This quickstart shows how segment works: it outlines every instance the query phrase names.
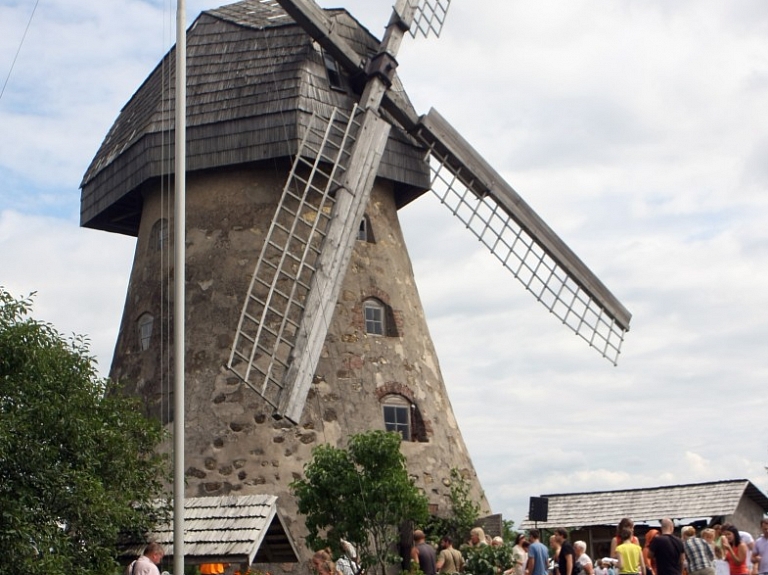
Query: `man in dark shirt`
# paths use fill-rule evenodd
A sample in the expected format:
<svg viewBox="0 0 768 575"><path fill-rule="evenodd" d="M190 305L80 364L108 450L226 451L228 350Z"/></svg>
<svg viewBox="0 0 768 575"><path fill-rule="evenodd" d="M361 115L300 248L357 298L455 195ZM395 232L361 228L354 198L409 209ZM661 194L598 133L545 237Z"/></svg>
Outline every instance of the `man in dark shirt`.
<svg viewBox="0 0 768 575"><path fill-rule="evenodd" d="M656 567L656 575L682 575L682 571L684 562L684 549L682 541L673 534L674 529L674 525L670 519L666 518L661 520L661 534L654 537L649 546L649 556L655 561Z"/></svg>
<svg viewBox="0 0 768 575"><path fill-rule="evenodd" d="M420 570L426 575L436 575L436 552L434 548L426 542L424 531L416 530L414 533L414 546L411 552L411 559L419 564Z"/></svg>
<svg viewBox="0 0 768 575"><path fill-rule="evenodd" d="M563 528L556 528L554 534L554 539L557 546L559 546L559 551L557 559L559 571L559 575L574 575L575 555L574 548L568 540L568 532Z"/></svg>

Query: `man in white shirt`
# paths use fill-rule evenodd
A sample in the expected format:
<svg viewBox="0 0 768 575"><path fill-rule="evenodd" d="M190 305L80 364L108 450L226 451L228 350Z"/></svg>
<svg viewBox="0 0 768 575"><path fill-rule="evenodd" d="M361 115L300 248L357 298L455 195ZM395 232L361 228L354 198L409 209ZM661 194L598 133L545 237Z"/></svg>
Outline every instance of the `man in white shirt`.
<svg viewBox="0 0 768 575"><path fill-rule="evenodd" d="M758 575L768 575L768 518L763 518L760 523L762 534L755 542L752 556L752 560L754 564L754 568L752 572Z"/></svg>
<svg viewBox="0 0 768 575"><path fill-rule="evenodd" d="M129 566L128 575L161 575L157 566L162 560L164 556L164 551L161 545L152 541L146 547L142 556Z"/></svg>

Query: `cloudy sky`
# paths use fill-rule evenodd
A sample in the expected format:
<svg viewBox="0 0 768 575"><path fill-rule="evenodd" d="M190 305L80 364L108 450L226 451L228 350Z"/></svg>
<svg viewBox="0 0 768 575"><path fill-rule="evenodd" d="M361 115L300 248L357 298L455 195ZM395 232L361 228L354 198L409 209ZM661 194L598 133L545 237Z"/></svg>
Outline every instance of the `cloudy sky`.
<svg viewBox="0 0 768 575"><path fill-rule="evenodd" d="M768 488L768 238L768 3L762 0L592 1L454 0L442 38L407 40L400 55L400 73L417 110L439 109L595 272L634 315L617 368L610 364L548 314L432 196L425 196L401 213L423 301L453 404L492 508L519 523L531 495L744 478ZM6 83L36 0L0 0L0 283L17 296L37 291L35 316L53 322L62 332L88 335L103 372L110 363L133 253L133 239L79 228L79 180L120 109L173 42L174 2L139 0L41 0ZM392 4L386 0L326 0L323 7L345 6L379 36ZM218 2L188 0L189 19Z"/></svg>

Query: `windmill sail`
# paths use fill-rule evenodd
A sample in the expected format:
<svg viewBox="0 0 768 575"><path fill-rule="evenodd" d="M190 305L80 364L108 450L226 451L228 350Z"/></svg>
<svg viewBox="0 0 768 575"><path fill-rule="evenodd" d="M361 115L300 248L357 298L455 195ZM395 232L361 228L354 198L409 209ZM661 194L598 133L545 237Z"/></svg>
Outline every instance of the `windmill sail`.
<svg viewBox="0 0 768 575"><path fill-rule="evenodd" d="M308 295L314 282L320 256L330 224L337 189L341 187L351 148L359 128L359 119L356 108L350 116L334 109L330 118L313 115L292 167L253 274L230 355L228 367L274 407L278 407L286 373L293 354Z"/></svg>
<svg viewBox="0 0 768 575"><path fill-rule="evenodd" d="M378 108L394 73L394 58L405 32L410 28L415 8L405 0L399 0L374 64L367 72L368 79L361 98L362 121L353 112L342 138L333 137L334 130L326 130L321 150L312 150L316 159L307 177L297 170L303 163L301 149L298 155L257 265L243 309L230 356L229 368L275 407L274 416L298 422L322 348L353 247L359 223L364 214L392 126L378 115ZM354 51L338 36L320 8L314 2L303 0L278 0L281 6L314 36L325 39L323 45L345 65L354 65ZM309 213L313 214L312 223L305 222ZM294 187L303 190L300 195L294 192ZM348 152L346 142L352 143Z"/></svg>
<svg viewBox="0 0 768 575"><path fill-rule="evenodd" d="M383 95L382 106L400 126L428 148L433 159L433 190L438 196L545 307L613 364L617 363L625 333L629 330L631 314L579 258L442 116L433 110L420 118L414 116L396 91L390 90ZM326 49L338 56L339 61L353 77L365 73L365 65L353 56L354 52L333 30L331 23L312 0L279 0L280 4ZM450 0L421 0L412 6L421 22L409 24L412 35L417 28L425 35L431 30L438 32Z"/></svg>
<svg viewBox="0 0 768 575"><path fill-rule="evenodd" d="M354 242L355 232L366 207L391 126L377 114L380 104L409 133L428 148L433 158L433 191L543 305L611 362L616 365L625 333L629 328L630 314L593 273L490 166L436 111L417 119L394 91L389 90L396 65L394 57L405 33L440 33L450 0L398 0L378 55L366 63L338 34L329 19L312 0L276 0L326 50L354 76L368 78L360 102L365 111L361 126L353 113L345 127L335 130L336 118L320 124L326 128L319 149L311 149L312 133L298 154L255 270L243 309L229 361L231 370L275 407L275 416L298 421L316 368ZM315 158L310 167L305 156Z"/></svg>
<svg viewBox="0 0 768 575"><path fill-rule="evenodd" d="M420 120L416 136L429 147L433 160L431 164L433 175L432 190L451 211L547 309L606 358L616 364L631 316L627 310L578 257L442 116L433 109Z"/></svg>
<svg viewBox="0 0 768 575"><path fill-rule="evenodd" d="M307 296L304 313L296 338L296 346L287 372L284 377L285 387L275 413L276 417L284 417L295 423L299 420L328 329L356 238L356 233L368 202L381 159L385 148L391 125L369 110L365 112L358 139L349 160L350 164L341 186L336 192L336 199L327 235L319 255L316 272L313 274L311 288Z"/></svg>
<svg viewBox="0 0 768 575"><path fill-rule="evenodd" d="M412 36L422 35L425 37L432 33L439 37L446 19L448 10L450 4L450 0L420 0L417 2L413 0L415 4L415 12L412 24L410 28L410 32Z"/></svg>

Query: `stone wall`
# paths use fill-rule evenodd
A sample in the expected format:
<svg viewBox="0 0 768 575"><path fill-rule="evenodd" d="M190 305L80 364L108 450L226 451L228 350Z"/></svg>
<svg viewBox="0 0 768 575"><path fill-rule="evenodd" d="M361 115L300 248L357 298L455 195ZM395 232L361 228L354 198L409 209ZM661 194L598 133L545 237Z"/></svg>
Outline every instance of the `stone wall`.
<svg viewBox="0 0 768 575"><path fill-rule="evenodd" d="M190 174L187 179L186 434L187 495L192 496L263 493L279 495L279 508L305 560L311 555L304 542L306 532L288 484L300 476L314 446L324 442L343 447L352 433L384 428L381 399L394 395L410 403L414 441L402 442L410 474L430 500L432 510L439 514L449 511L450 469L458 467L469 480L484 512L490 511L455 419L426 322L397 216L391 183L377 181L366 214L372 241L357 241L300 424L272 420L270 407L252 390L225 368L250 278L282 188L285 172L277 165ZM142 396L147 413L172 421L172 326L168 321L173 305L171 250L158 250L157 222L165 217L173 225L166 192L154 187L146 192L135 258L111 375L125 382L127 391ZM382 337L365 333L363 301L373 297L385 306L391 327ZM138 318L147 312L155 318L150 346L142 352L137 327Z"/></svg>

